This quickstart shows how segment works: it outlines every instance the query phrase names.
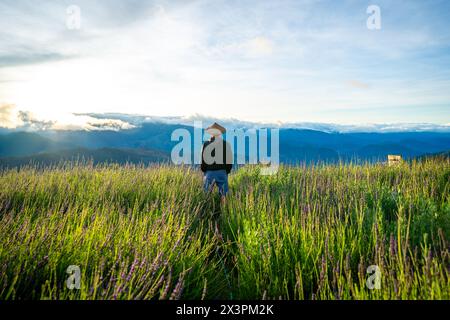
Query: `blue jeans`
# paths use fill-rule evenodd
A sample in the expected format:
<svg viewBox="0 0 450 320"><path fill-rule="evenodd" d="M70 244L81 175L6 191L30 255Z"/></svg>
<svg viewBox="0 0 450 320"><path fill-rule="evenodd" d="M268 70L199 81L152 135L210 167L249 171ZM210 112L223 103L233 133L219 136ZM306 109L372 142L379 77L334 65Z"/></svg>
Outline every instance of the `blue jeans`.
<svg viewBox="0 0 450 320"><path fill-rule="evenodd" d="M214 184L218 186L219 191L220 196L226 196L226 195L228 191L228 176L225 170L217 170L213 171L206 171L203 180L203 186L205 191L210 191L214 188Z"/></svg>

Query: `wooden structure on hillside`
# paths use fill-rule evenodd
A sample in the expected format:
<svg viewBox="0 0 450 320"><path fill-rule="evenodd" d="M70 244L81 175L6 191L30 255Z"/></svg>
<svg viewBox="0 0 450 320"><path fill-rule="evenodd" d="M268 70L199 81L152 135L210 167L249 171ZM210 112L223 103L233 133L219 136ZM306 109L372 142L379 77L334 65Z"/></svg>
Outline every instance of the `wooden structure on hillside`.
<svg viewBox="0 0 450 320"><path fill-rule="evenodd" d="M388 155L388 165L391 166L400 164L402 162L402 158L401 155Z"/></svg>

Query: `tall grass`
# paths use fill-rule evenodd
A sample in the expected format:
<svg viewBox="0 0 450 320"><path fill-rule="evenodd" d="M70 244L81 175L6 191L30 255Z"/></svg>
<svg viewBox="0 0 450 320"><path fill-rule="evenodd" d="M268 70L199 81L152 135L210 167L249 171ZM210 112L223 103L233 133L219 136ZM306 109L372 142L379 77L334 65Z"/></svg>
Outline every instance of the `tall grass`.
<svg viewBox="0 0 450 320"><path fill-rule="evenodd" d="M201 187L201 175L191 168L164 166L147 167L130 165L124 166L68 163L49 168L25 167L19 170L7 170L0 173L0 299L265 299L450 299L450 162L434 160L391 167L379 165L354 165L283 167L274 176L261 176L257 167L241 168L230 176L230 193L224 206L214 195L204 194ZM81 271L81 289L70 290L66 287L67 267L71 265L79 266ZM381 275L381 289L370 290L366 284L369 265L377 265Z"/></svg>

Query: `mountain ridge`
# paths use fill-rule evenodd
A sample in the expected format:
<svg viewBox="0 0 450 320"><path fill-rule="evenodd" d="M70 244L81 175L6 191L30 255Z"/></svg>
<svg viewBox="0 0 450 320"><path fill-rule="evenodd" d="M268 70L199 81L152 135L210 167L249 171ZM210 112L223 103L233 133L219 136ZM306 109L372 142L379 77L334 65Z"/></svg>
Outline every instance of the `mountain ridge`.
<svg viewBox="0 0 450 320"><path fill-rule="evenodd" d="M66 161L78 161L85 162L92 161L93 164L108 163L116 163L121 164L132 163L136 164L141 163L145 165L156 163L165 163L170 161L169 154L156 150L138 149L101 148L97 149L79 148L75 148L73 149L66 149L55 152L45 152L22 157L6 157L0 158L0 167L17 167L36 164L44 166L54 165Z"/></svg>
<svg viewBox="0 0 450 320"><path fill-rule="evenodd" d="M434 132L365 133L332 133L306 129L294 129L280 129L279 133L280 161L284 163L295 163L304 162L311 163L321 161L334 163L340 161L376 161L385 160L387 154L399 154L406 158L412 158L427 154L433 154L450 150L450 133ZM140 126L131 129L116 131L110 130L96 131L74 130L60 131L18 132L0 134L0 157L34 157L39 159L43 158L42 153L51 153L53 158L59 153L64 154L64 150L81 148L97 150L96 158L104 159L107 148L120 150L119 160L127 156L123 153L129 153L130 158L135 159L137 150L146 150L150 152L157 152L168 156L173 148L180 141L172 141L171 136L174 130L182 128L193 134L195 129L191 126L159 123L144 123ZM86 149L83 153L89 153Z"/></svg>

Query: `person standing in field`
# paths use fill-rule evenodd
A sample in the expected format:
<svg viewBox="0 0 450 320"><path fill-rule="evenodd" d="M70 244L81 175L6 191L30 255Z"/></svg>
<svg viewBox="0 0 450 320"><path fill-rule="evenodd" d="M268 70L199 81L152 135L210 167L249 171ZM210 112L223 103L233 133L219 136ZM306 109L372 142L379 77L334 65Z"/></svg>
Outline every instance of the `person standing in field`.
<svg viewBox="0 0 450 320"><path fill-rule="evenodd" d="M205 131L211 135L210 140L205 142L202 149L202 156L201 171L204 173L203 184L205 192L212 191L215 185L217 185L222 202L224 201L228 190L228 174L232 171L233 156L230 144L224 140L222 135L227 131L224 127L216 123L208 127Z"/></svg>

